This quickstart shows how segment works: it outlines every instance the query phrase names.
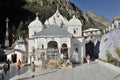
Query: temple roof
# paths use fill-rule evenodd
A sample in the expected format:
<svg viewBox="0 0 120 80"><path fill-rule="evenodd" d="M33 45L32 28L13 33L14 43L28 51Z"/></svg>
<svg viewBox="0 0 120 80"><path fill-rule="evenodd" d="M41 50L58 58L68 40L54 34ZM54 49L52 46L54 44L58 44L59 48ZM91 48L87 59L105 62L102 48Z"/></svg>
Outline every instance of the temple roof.
<svg viewBox="0 0 120 80"><path fill-rule="evenodd" d="M89 28L83 31L84 32L88 32L95 31L99 31L101 29Z"/></svg>
<svg viewBox="0 0 120 80"><path fill-rule="evenodd" d="M56 26L51 26L33 35L33 37L66 37L71 36L72 38L72 34L69 33L65 28L61 28Z"/></svg>

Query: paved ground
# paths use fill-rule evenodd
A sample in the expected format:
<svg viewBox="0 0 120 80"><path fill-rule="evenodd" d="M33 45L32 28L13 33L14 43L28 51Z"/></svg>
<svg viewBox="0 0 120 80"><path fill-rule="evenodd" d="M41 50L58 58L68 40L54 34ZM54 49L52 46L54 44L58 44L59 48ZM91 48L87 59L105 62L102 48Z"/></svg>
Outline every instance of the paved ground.
<svg viewBox="0 0 120 80"><path fill-rule="evenodd" d="M18 76L16 75L20 75L26 73L29 69L29 67L28 66L24 67L26 66L22 66L20 71L17 70L17 68L16 64L11 64L10 70L9 70L5 76L4 80L10 80L12 78ZM14 78L14 80L15 80L15 79Z"/></svg>
<svg viewBox="0 0 120 80"><path fill-rule="evenodd" d="M113 69L110 68L103 65L104 64L98 63L85 64L87 63L80 65L73 66L75 67L71 69L45 69L41 70L40 68L36 68L36 71L35 76L33 79L31 76L31 72L29 68L30 67L25 67L25 66L23 67L20 73L19 74L16 70L16 67L12 66L14 67L10 69L15 71L11 71L11 74L10 72L8 73L7 74L5 78L5 80L120 80L120 74L119 70L118 72Z"/></svg>

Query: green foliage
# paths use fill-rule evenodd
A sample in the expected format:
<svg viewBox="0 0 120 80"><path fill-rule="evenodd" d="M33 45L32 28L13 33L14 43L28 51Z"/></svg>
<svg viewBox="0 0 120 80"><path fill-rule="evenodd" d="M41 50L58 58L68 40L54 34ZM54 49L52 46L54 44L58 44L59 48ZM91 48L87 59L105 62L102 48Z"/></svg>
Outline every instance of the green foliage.
<svg viewBox="0 0 120 80"><path fill-rule="evenodd" d="M69 14L67 10L60 10L61 15L62 15L68 19L68 20L72 18Z"/></svg>
<svg viewBox="0 0 120 80"><path fill-rule="evenodd" d="M119 57L120 59L120 48L117 47L116 46L115 51Z"/></svg>
<svg viewBox="0 0 120 80"><path fill-rule="evenodd" d="M82 27L82 30L89 29L87 28L93 27L90 21L86 21L83 26L85 27Z"/></svg>
<svg viewBox="0 0 120 80"><path fill-rule="evenodd" d="M57 8L53 6L49 4L50 5L45 5L41 6L40 4L32 3L28 3L30 4L26 4L24 7L24 9L29 10L33 13L34 13L34 19L35 17L35 13L38 12L40 17L41 22L44 23L46 19L47 19L52 15L55 13L56 9Z"/></svg>
<svg viewBox="0 0 120 80"><path fill-rule="evenodd" d="M12 26L11 30L9 31L12 33L10 33L12 36L12 43L14 43L16 39L17 40L19 37L23 37L24 38L28 36L28 29L24 28L28 25L26 24L22 21L19 23L17 30L16 27L17 26Z"/></svg>
<svg viewBox="0 0 120 80"><path fill-rule="evenodd" d="M111 63L116 66L120 66L120 62L115 58L107 51L106 55L107 59L108 62ZM115 50L117 50L119 52L120 49L116 48Z"/></svg>
<svg viewBox="0 0 120 80"><path fill-rule="evenodd" d="M114 59L111 54L107 51L106 55L107 59L107 61L111 63Z"/></svg>

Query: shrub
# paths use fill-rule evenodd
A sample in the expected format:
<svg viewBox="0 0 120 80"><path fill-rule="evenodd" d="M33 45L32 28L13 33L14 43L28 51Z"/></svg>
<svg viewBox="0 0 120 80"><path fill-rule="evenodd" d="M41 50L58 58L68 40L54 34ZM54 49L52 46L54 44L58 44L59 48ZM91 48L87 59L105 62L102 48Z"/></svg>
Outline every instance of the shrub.
<svg viewBox="0 0 120 80"><path fill-rule="evenodd" d="M107 59L108 62L114 64L112 65L119 66L120 68L120 63L118 59L115 58L107 51L106 55ZM115 51L118 55L120 58L120 48L115 48Z"/></svg>
<svg viewBox="0 0 120 80"><path fill-rule="evenodd" d="M116 46L115 51L119 57L120 59L120 48L117 47Z"/></svg>
<svg viewBox="0 0 120 80"><path fill-rule="evenodd" d="M107 59L107 60L109 63L113 62L114 59L111 54L107 51L106 55Z"/></svg>

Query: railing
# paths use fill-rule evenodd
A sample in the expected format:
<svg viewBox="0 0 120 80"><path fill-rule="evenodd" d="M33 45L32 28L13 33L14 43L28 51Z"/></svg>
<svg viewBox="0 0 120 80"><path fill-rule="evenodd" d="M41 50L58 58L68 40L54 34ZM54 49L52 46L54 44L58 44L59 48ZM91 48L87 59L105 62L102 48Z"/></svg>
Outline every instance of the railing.
<svg viewBox="0 0 120 80"><path fill-rule="evenodd" d="M49 48L48 48L46 52L47 58L50 59L55 59L59 58L59 49Z"/></svg>

